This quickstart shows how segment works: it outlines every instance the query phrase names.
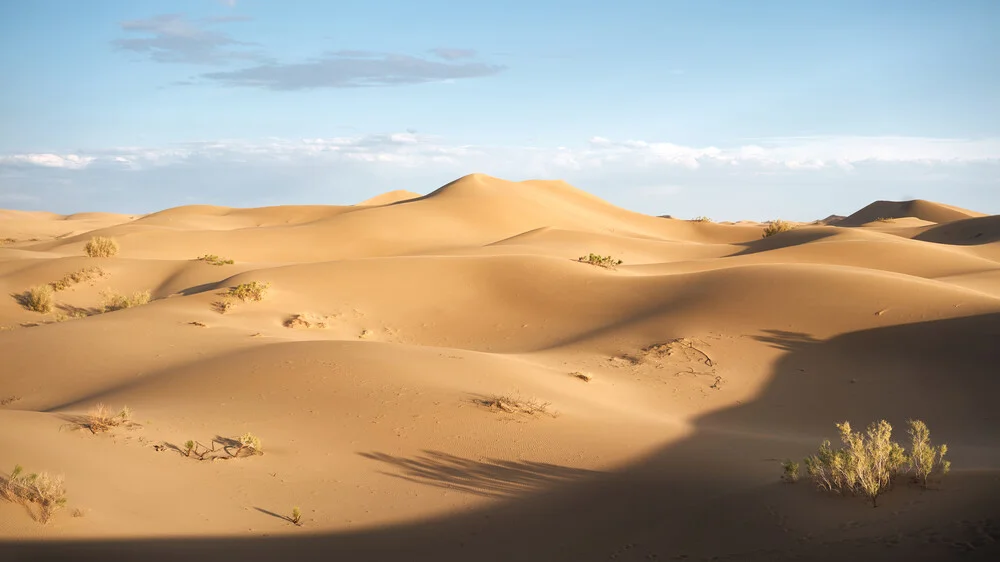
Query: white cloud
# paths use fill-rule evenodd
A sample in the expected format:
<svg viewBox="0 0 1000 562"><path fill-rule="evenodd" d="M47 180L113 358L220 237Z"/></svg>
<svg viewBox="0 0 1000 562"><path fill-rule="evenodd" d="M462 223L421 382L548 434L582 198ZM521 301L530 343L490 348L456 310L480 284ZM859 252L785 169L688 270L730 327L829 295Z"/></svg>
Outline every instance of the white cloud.
<svg viewBox="0 0 1000 562"><path fill-rule="evenodd" d="M17 154L5 156L0 156L0 165L7 164L23 164L53 168L80 169L85 168L96 159L94 157L86 156L80 156L76 154L66 154L62 155L47 153L31 153L27 154Z"/></svg>

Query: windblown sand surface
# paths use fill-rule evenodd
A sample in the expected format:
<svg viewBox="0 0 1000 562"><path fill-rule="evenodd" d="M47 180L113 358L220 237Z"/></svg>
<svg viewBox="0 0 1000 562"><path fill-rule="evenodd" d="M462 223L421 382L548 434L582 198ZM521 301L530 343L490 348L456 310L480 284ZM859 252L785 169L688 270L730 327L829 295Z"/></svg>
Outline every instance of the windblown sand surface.
<svg viewBox="0 0 1000 562"><path fill-rule="evenodd" d="M355 206L306 206L245 209L190 205L143 216L1 212L0 266L0 469L5 477L13 465L65 475L69 503L45 526L34 521L23 506L0 501L0 560L539 560L908 560L989 559L1000 554L1000 218L924 201L875 204L831 225L805 225L763 240L759 223L718 224L648 216L622 210L559 181L510 182L473 174L425 196L396 191ZM905 442L904 421L911 416L928 422L935 442L948 442L954 472L928 490L900 484L873 509L861 499L821 494L808 482L781 484L781 459L805 457L845 419L859 427L885 417ZM247 431L261 437L264 455L204 462L184 455L185 441L236 438ZM94 265L105 274L58 291L50 315L26 310L14 296ZM98 403L133 408L136 426L95 435L75 423ZM151 291L152 303L101 314L102 290ZM253 280L271 284L263 300L218 310L227 289ZM114 258L86 258L82 247L94 235L115 237L122 251ZM576 261L591 252L624 260L615 270ZM514 400L486 404L504 394L533 403L544 411L519 412ZM236 261L220 267L195 259L207 253ZM302 509L302 527L288 522L294 505Z"/></svg>

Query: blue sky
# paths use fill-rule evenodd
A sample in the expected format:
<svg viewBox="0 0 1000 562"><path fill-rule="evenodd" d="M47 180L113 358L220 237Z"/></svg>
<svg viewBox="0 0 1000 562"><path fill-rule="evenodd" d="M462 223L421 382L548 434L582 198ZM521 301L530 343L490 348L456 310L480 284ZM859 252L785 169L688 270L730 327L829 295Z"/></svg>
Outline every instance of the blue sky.
<svg viewBox="0 0 1000 562"><path fill-rule="evenodd" d="M97 210L139 213L190 203L248 206L301 203L352 203L389 189L427 192L465 173L483 172L510 179L563 178L616 204L646 213L726 219L813 218L852 211L876 199L926 198L1000 214L1000 2L854 1L522 1L88 0L11 0L0 3L0 120L0 208L41 209L64 213Z"/></svg>

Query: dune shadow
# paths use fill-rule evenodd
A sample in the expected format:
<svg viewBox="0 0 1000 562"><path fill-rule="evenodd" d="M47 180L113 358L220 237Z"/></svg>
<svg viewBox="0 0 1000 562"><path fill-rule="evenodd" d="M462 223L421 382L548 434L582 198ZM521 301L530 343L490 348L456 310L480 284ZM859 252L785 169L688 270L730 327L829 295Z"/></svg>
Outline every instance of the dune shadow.
<svg viewBox="0 0 1000 562"><path fill-rule="evenodd" d="M508 498L522 495L557 484L595 476L601 472L532 461L509 461L493 459L473 460L438 451L424 451L421 455L410 458L394 456L379 452L359 453L362 457L383 463L393 468L395 472L383 471L382 474L416 483L492 498Z"/></svg>

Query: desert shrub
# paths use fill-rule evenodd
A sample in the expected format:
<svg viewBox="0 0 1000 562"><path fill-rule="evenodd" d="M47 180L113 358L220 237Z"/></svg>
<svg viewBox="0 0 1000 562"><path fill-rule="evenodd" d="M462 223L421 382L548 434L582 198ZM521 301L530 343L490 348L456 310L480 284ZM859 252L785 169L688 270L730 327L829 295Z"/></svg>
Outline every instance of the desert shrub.
<svg viewBox="0 0 1000 562"><path fill-rule="evenodd" d="M327 318L305 313L307 314L298 314L294 315L285 321L283 325L288 328L302 328L306 329L313 328L324 329L328 327L328 322Z"/></svg>
<svg viewBox="0 0 1000 562"><path fill-rule="evenodd" d="M243 302L257 302L262 301L270 286L269 283L256 281L252 281L247 283L243 283L235 287L230 288L227 295Z"/></svg>
<svg viewBox="0 0 1000 562"><path fill-rule="evenodd" d="M100 278L106 277L107 273L100 267L89 267L68 274L57 281L50 283L51 288L55 291L62 291L76 284Z"/></svg>
<svg viewBox="0 0 1000 562"><path fill-rule="evenodd" d="M699 216L691 220L691 222L696 222L709 223L713 222L712 219L706 216Z"/></svg>
<svg viewBox="0 0 1000 562"><path fill-rule="evenodd" d="M794 483L798 481L800 469L800 464L789 459L782 463L783 472L782 476L782 480L788 483Z"/></svg>
<svg viewBox="0 0 1000 562"><path fill-rule="evenodd" d="M896 219L889 217L878 217L874 220L877 222L888 223L894 223Z"/></svg>
<svg viewBox="0 0 1000 562"><path fill-rule="evenodd" d="M113 257L119 252L119 245L115 239L106 237L95 236L86 244L84 249L86 254L90 257Z"/></svg>
<svg viewBox="0 0 1000 562"><path fill-rule="evenodd" d="M197 258L198 260L203 261L209 264L217 266L229 265L234 264L234 260L230 259L220 258L219 256L212 254L207 254Z"/></svg>
<svg viewBox="0 0 1000 562"><path fill-rule="evenodd" d="M229 312L235 308L237 304L235 300L228 296L218 301L212 302L212 308L221 314L225 314Z"/></svg>
<svg viewBox="0 0 1000 562"><path fill-rule="evenodd" d="M102 402L88 413L82 424L86 428L95 434L109 431L115 427L132 425L132 420L133 414L131 409L126 405L117 413L112 414L110 409L106 407Z"/></svg>
<svg viewBox="0 0 1000 562"><path fill-rule="evenodd" d="M239 448L234 456L238 456L242 452L248 452L255 455L263 453L261 445L261 440L255 435L249 432L247 432L239 437Z"/></svg>
<svg viewBox="0 0 1000 562"><path fill-rule="evenodd" d="M793 230L796 227L791 223L786 221L780 220L774 220L769 222L767 227L764 229L762 238L766 238L787 231Z"/></svg>
<svg viewBox="0 0 1000 562"><path fill-rule="evenodd" d="M135 292L131 295L123 295L110 290L102 291L103 303L103 311L110 312L148 304L151 299L149 290Z"/></svg>
<svg viewBox="0 0 1000 562"><path fill-rule="evenodd" d="M7 237L8 238L4 238L0 239L0 245L14 244L18 241L16 239Z"/></svg>
<svg viewBox="0 0 1000 562"><path fill-rule="evenodd" d="M910 468L916 478L921 484L923 488L927 488L928 477L932 474L939 473L943 475L950 471L950 461L944 460L947 450L947 445L943 444L938 448L931 445L929 430L924 422L919 420L908 420L909 432L911 439L911 449L909 457Z"/></svg>
<svg viewBox="0 0 1000 562"><path fill-rule="evenodd" d="M296 506L292 508L292 513L289 519L293 524L301 526L301 512L300 508Z"/></svg>
<svg viewBox="0 0 1000 562"><path fill-rule="evenodd" d="M578 261L605 268L612 269L624 262L620 259L616 259L611 256L602 256L598 254L590 253L589 255L578 258Z"/></svg>
<svg viewBox="0 0 1000 562"><path fill-rule="evenodd" d="M54 304L54 292L51 286L46 285L32 287L25 292L16 297L19 303L25 308L29 310L45 314L49 313L53 310Z"/></svg>
<svg viewBox="0 0 1000 562"><path fill-rule="evenodd" d="M589 382L594 379L591 373L577 371L569 374L585 382Z"/></svg>
<svg viewBox="0 0 1000 562"><path fill-rule="evenodd" d="M263 451L260 438L252 433L248 432L236 438L230 438L218 436L211 441L207 446L198 441L191 440L185 441L183 449L171 445L171 447L187 457L199 460L220 460L231 459L243 456L263 455Z"/></svg>
<svg viewBox="0 0 1000 562"><path fill-rule="evenodd" d="M818 454L805 459L808 474L821 489L841 493L861 494L871 500L873 507L877 507L877 498L889 488L901 469L908 461L905 451L899 444L891 441L892 426L884 420L869 425L865 433L854 433L848 421L837 425L844 447L838 450L832 449L828 440L821 444Z"/></svg>
<svg viewBox="0 0 1000 562"><path fill-rule="evenodd" d="M38 515L32 515L42 524L47 523L58 509L64 506L67 500L63 477L59 476L53 477L44 472L35 474L24 474L20 465L14 467L10 475L0 483L0 496L9 501L30 507L31 504L38 504Z"/></svg>

